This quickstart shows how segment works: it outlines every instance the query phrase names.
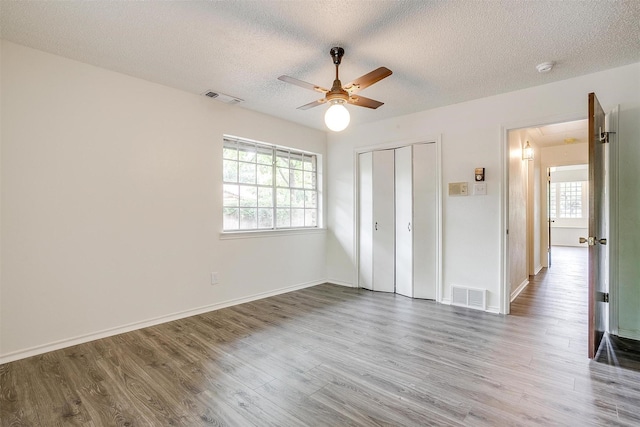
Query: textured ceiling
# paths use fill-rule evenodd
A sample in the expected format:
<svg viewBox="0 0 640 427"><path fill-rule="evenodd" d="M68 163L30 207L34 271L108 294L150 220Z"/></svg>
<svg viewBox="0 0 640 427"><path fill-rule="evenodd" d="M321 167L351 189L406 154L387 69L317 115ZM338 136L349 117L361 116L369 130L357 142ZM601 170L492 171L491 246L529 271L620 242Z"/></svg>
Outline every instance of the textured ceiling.
<svg viewBox="0 0 640 427"><path fill-rule="evenodd" d="M343 84L382 65L393 70L393 75L359 93L386 103L377 110L351 107L352 123L363 123L547 83L640 61L640 1L519 1L173 1L157 2L97 1L35 2L0 0L0 26L3 39L197 94L209 89L246 100L235 108L251 109L323 130L324 105L304 112L295 108L319 98L317 93L276 80L282 74L330 88L335 72L328 51L333 46L343 46L346 53L339 71ZM548 74L539 74L534 67L544 61L556 61L556 67Z"/></svg>
<svg viewBox="0 0 640 427"><path fill-rule="evenodd" d="M534 128L530 128L526 130L529 138L539 146L544 147L558 145L571 144L588 143L588 119L585 119L563 123L558 123Z"/></svg>

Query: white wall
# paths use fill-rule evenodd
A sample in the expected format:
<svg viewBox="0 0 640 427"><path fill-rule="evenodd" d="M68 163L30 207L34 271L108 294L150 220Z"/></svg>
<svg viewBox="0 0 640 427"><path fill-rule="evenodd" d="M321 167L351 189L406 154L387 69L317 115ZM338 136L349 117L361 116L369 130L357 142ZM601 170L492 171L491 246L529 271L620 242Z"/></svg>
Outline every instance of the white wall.
<svg viewBox="0 0 640 427"><path fill-rule="evenodd" d="M443 195L449 182L472 181L475 167L486 167L487 196L443 197L443 277L445 297L449 295L451 283L489 289L489 309L498 311L503 299L500 292L502 280L501 254L504 231L501 227L503 194L502 179L505 163L502 152L506 150L505 130L587 117L588 92L595 92L606 111L620 103L621 136L630 147L621 150L621 154L628 154L621 163L621 181L630 180L634 184L624 184L632 194L620 207L621 225L627 228L622 245L629 250L621 254L620 263L625 271L621 278L635 279L623 286L627 296L637 303L640 298L639 248L640 234L637 218L640 207L637 185L640 180L638 169L640 131L639 127L640 93L637 88L640 77L640 63L550 84L348 128L344 133L330 135L328 149L328 212L327 273L330 280L354 284L356 275L354 216L354 150L358 147L408 139L430 139L441 135L442 151ZM634 314L628 317L634 327L640 329L640 311L636 303Z"/></svg>
<svg viewBox="0 0 640 427"><path fill-rule="evenodd" d="M3 41L1 77L1 183L2 187L1 226L2 256L0 362L215 307L233 301L325 281L325 233L221 240L222 214L221 150L223 133L326 154L326 133L194 95ZM210 272L219 272L220 286L210 286Z"/></svg>
<svg viewBox="0 0 640 427"><path fill-rule="evenodd" d="M510 300L512 301L517 295L529 282L529 273L528 244L530 240L528 218L529 220L528 203L528 175L530 161L522 159L522 152L526 142L526 134L524 130L513 130L508 133L509 188L508 192L509 204L508 233L509 285Z"/></svg>
<svg viewBox="0 0 640 427"><path fill-rule="evenodd" d="M640 69L636 68L633 77L626 85L626 95L620 102L619 125L618 132L615 138L617 145L617 157L614 161L617 173L618 187L618 210L617 214L619 243L616 248L617 258L611 260L611 264L617 264L618 278L619 335L640 340L640 186ZM619 86L614 76L608 76L607 83L613 86ZM599 97L601 103L606 112L610 111L610 104Z"/></svg>

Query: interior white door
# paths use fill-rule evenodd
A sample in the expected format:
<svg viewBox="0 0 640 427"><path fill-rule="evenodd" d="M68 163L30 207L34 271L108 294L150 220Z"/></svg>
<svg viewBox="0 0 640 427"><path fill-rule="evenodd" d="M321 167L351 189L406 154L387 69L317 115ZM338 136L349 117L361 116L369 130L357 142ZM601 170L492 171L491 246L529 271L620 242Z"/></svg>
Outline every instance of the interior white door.
<svg viewBox="0 0 640 427"><path fill-rule="evenodd" d="M372 175L373 201L373 291L395 292L395 276L394 271L395 257L394 182L394 150L373 151L373 171Z"/></svg>
<svg viewBox="0 0 640 427"><path fill-rule="evenodd" d="M412 224L413 244L413 298L437 299L437 266L439 262L438 241L438 207L437 200L438 196L437 177L437 152L435 143L413 145L412 169L413 173L412 185L413 189L413 220Z"/></svg>
<svg viewBox="0 0 640 427"><path fill-rule="evenodd" d="M359 154L359 219L359 287L371 290L373 290L373 184L372 180L373 176L373 156L372 152L368 152Z"/></svg>
<svg viewBox="0 0 640 427"><path fill-rule="evenodd" d="M413 297L413 223L413 209L412 146L406 146L395 150L395 237L396 241L395 260L395 273L396 293L407 296Z"/></svg>

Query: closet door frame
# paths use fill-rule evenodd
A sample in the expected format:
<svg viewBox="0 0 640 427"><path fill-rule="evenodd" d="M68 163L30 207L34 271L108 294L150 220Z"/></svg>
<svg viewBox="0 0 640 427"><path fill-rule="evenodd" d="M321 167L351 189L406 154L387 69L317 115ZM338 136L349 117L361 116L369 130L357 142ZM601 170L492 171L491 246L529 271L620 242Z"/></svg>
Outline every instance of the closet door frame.
<svg viewBox="0 0 640 427"><path fill-rule="evenodd" d="M441 142L441 136L430 137L410 139L377 144L354 148L354 184L353 188L354 194L354 220L353 218L354 230L353 252L355 255L355 261L354 282L355 287L359 287L360 257L360 208L360 196L359 192L360 186L359 178L360 174L359 165L359 154L367 152L379 150L396 149L411 145L429 143L435 144L436 150L436 200L437 234L436 239L437 249L435 266L436 270L436 297L435 301L441 302L443 298L442 265L442 199Z"/></svg>

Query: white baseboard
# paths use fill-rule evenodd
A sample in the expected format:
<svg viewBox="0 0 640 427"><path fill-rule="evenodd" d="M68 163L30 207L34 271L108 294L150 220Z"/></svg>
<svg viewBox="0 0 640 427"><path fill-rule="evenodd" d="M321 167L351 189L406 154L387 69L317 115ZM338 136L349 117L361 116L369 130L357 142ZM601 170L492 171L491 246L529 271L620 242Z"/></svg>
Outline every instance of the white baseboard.
<svg viewBox="0 0 640 427"><path fill-rule="evenodd" d="M12 352L0 356L0 364L4 364L9 362L84 343L152 326L212 311L281 294L326 283L326 281L322 280L290 286L218 303L204 306L171 314L129 324L96 332L32 347L27 349Z"/></svg>
<svg viewBox="0 0 640 427"><path fill-rule="evenodd" d="M500 308L497 306L487 306L486 312L494 314L500 314Z"/></svg>
<svg viewBox="0 0 640 427"><path fill-rule="evenodd" d="M536 267L534 271L534 275L537 275L542 269L543 267L540 263L540 265Z"/></svg>
<svg viewBox="0 0 640 427"><path fill-rule="evenodd" d="M327 283L333 284L346 287L356 288L358 286L351 283L333 279L327 279Z"/></svg>
<svg viewBox="0 0 640 427"><path fill-rule="evenodd" d="M527 278L523 280L523 281L516 289L516 290L512 292L510 298L510 302L513 302L518 296L527 286L529 282L528 278Z"/></svg>

